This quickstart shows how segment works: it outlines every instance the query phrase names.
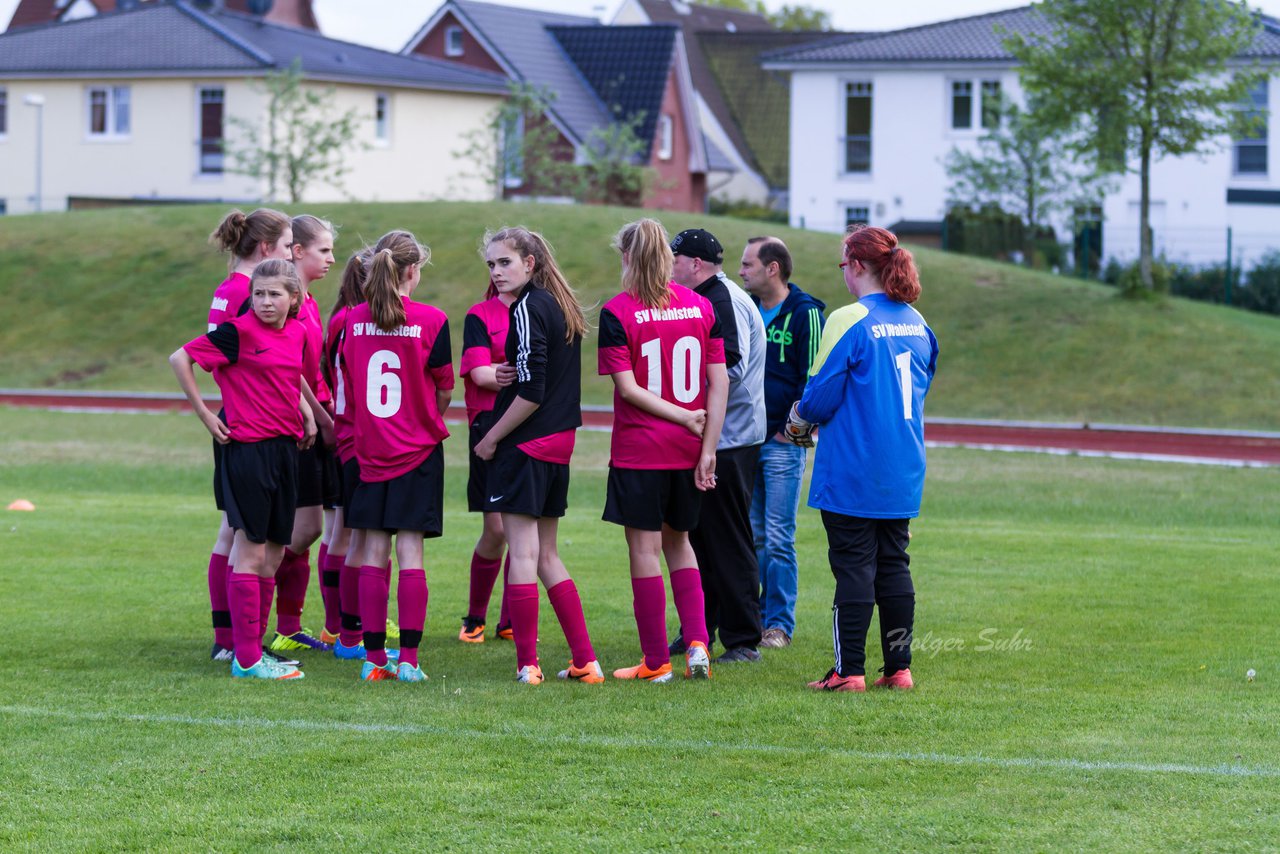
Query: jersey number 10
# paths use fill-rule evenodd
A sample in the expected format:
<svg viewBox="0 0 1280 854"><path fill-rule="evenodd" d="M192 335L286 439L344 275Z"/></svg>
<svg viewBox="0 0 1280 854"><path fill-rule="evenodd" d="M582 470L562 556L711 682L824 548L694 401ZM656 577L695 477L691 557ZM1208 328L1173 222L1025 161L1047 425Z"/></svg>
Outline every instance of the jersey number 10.
<svg viewBox="0 0 1280 854"><path fill-rule="evenodd" d="M701 390L701 380L703 371L701 343L695 336L683 336L674 343L671 356L672 393L676 402L689 403L695 401ZM647 361L647 390L662 398L662 376L661 339L655 338L642 343L640 356Z"/></svg>

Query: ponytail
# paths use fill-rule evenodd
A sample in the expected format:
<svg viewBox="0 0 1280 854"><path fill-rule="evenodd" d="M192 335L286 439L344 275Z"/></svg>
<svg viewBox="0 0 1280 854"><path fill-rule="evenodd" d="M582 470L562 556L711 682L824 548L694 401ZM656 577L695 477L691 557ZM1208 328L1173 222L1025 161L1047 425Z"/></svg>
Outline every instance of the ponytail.
<svg viewBox="0 0 1280 854"><path fill-rule="evenodd" d="M274 244L291 224L289 218L281 212L263 208L246 215L238 209L229 212L209 237L209 242L223 251L230 253L235 260L251 257L259 244L264 242Z"/></svg>
<svg viewBox="0 0 1280 854"><path fill-rule="evenodd" d="M620 252L629 256L621 277L622 287L648 308L662 308L668 304L670 293L669 285L673 268L673 258L666 230L655 220L646 218L625 225L615 236L613 246Z"/></svg>
<svg viewBox="0 0 1280 854"><path fill-rule="evenodd" d="M897 238L893 233L883 228L861 225L855 225L844 239L844 256L846 261L857 260L868 266L888 297L897 302L913 304L921 295L921 285L916 265L910 251L899 246Z"/></svg>
<svg viewBox="0 0 1280 854"><path fill-rule="evenodd" d="M382 249L373 255L365 289L365 293L374 321L381 330L386 331L394 330L405 323L406 315L403 303L399 293L400 275L390 249Z"/></svg>
<svg viewBox="0 0 1280 854"><path fill-rule="evenodd" d="M430 259L430 250L419 243L411 233L401 230L386 233L374 247L364 291L375 323L384 331L391 331L405 323L406 315L399 288L410 267L423 265Z"/></svg>
<svg viewBox="0 0 1280 854"><path fill-rule="evenodd" d="M364 301L364 290L368 274L368 263L372 253L369 248L365 247L350 256L343 272L336 300L331 313L335 313L341 309L354 307Z"/></svg>

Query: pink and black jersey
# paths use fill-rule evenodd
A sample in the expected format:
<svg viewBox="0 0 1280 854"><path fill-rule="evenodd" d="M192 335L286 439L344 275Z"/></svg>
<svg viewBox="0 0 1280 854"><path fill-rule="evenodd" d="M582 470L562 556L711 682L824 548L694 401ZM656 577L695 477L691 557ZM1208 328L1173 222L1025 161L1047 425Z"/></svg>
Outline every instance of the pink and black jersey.
<svg viewBox="0 0 1280 854"><path fill-rule="evenodd" d="M370 482L387 481L416 469L449 434L437 405L436 390L451 390L454 386L451 348L447 318L441 309L405 298L406 323L387 332L377 326L367 303L352 308L347 315L340 350L340 365L344 382L345 404L354 414L354 450L360 466L361 479Z"/></svg>
<svg viewBox="0 0 1280 854"><path fill-rule="evenodd" d="M648 308L625 291L612 299L601 310L598 359L601 376L632 370L638 384L668 402L690 411L707 407L707 365L725 362L724 342L710 302L674 282L669 285L669 300L666 308ZM697 466L702 440L682 426L652 415L626 403L615 388L611 465L628 469L685 469Z"/></svg>
<svg viewBox="0 0 1280 854"><path fill-rule="evenodd" d="M301 303L297 317L304 325L307 331L309 348L318 353L325 352L325 331L318 303L309 293ZM321 363L318 361L316 374L308 376L308 380L317 399L321 404L329 402L332 398L330 390L325 379Z"/></svg>
<svg viewBox="0 0 1280 854"><path fill-rule="evenodd" d="M250 277L238 272L233 272L215 291L209 311L207 331L212 332L221 324L247 312L251 306Z"/></svg>
<svg viewBox="0 0 1280 854"><path fill-rule="evenodd" d="M184 349L197 364L214 375L222 393L225 419L232 440L243 443L256 442L278 437L303 438L303 419L299 410L303 373L314 370L318 359L308 349L305 331L301 323L290 318L280 330L267 325L251 312L223 323L214 330L184 345Z"/></svg>
<svg viewBox="0 0 1280 854"><path fill-rule="evenodd" d="M498 444L499 450L514 446L537 459L567 465L572 453L576 428L581 426L581 337L576 335L566 341L567 327L563 313L554 297L541 287L529 283L510 307L509 333L505 344L505 360L517 370L515 380L499 392L494 410L496 418L501 418L517 396L539 407Z"/></svg>
<svg viewBox="0 0 1280 854"><path fill-rule="evenodd" d="M494 409L498 392L478 386L470 379L470 373L477 367L499 364L504 361L510 314L508 306L495 296L471 307L465 318L463 348L459 372L463 378L464 392L468 423L474 423L479 413Z"/></svg>
<svg viewBox="0 0 1280 854"><path fill-rule="evenodd" d="M344 462L354 457L354 424L352 408L347 401L348 390L340 361L340 353L345 323L349 308L343 307L336 310L330 318L326 339L325 369L333 392L334 414L334 431L338 457Z"/></svg>

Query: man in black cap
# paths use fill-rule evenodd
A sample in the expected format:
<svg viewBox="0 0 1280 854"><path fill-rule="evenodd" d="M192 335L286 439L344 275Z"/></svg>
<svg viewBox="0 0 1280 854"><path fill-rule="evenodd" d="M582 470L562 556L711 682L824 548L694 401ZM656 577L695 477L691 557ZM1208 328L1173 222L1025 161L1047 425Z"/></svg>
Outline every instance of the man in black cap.
<svg viewBox="0 0 1280 854"><path fill-rule="evenodd" d="M722 272L723 248L714 235L702 229L688 229L677 234L670 245L674 255L673 280L710 300L722 330L730 386L724 423L717 451L716 488L704 494L699 524L689 535L698 560L704 589L708 630L714 640L717 628L725 651L716 662L758 662L762 629L759 596L759 573L750 520L750 509L758 450L765 438L764 361L766 350L762 318L747 293ZM679 637L672 643L672 652L683 652L683 640Z"/></svg>

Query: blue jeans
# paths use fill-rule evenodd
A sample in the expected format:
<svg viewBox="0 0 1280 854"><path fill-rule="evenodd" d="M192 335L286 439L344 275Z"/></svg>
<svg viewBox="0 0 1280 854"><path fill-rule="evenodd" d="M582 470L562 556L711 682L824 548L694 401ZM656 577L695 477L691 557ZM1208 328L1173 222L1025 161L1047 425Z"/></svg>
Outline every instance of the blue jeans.
<svg viewBox="0 0 1280 854"><path fill-rule="evenodd" d="M751 507L751 521L760 573L762 617L764 628L780 628L790 636L794 633L798 575L795 541L796 521L807 455L805 449L770 437L760 448Z"/></svg>

